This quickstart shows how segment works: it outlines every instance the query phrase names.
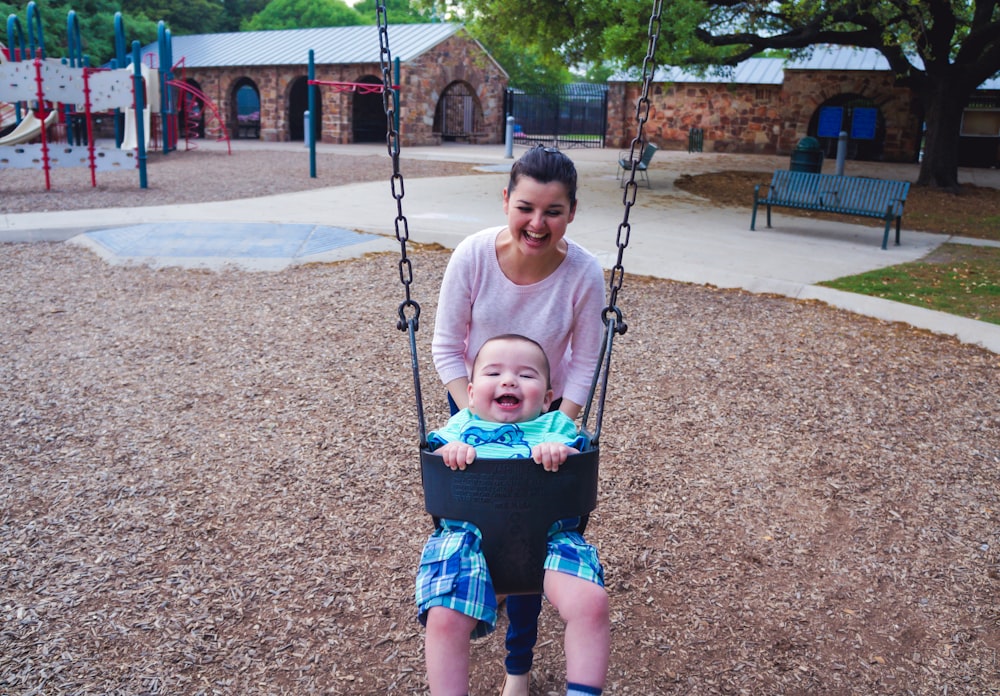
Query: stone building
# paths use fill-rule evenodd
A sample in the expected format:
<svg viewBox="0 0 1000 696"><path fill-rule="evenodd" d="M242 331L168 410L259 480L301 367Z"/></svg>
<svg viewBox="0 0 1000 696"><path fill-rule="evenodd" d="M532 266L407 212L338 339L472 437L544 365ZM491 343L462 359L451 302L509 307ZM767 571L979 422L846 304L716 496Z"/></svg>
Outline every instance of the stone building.
<svg viewBox="0 0 1000 696"><path fill-rule="evenodd" d="M898 86L885 58L877 51L836 47L817 47L808 59L751 58L728 72L709 71L703 75L677 68L659 69L650 90L651 108L645 131L648 139L662 147L686 149L691 128L702 129L705 151L787 154L806 136L818 137L828 157L835 156L839 131L848 133L848 158L853 159L899 161L916 161L919 156L923 127L918 100L909 88ZM985 158L982 163L965 162L974 166L993 166L1000 161L1000 79L985 84L967 111L962 135L963 147ZM632 76L622 76L609 82L608 143L624 148L635 134L635 105L642 89Z"/></svg>
<svg viewBox="0 0 1000 696"><path fill-rule="evenodd" d="M171 39L174 78L197 88L211 103L206 110L201 103L190 115L179 109L179 118L202 118L201 130L217 132L222 119L231 137L277 141L304 140L308 97L308 59L310 50L314 51L315 79L319 84L318 114L311 117L318 141L332 143L385 142L386 126L381 93L364 86L382 84L381 51L378 26L343 27L176 36ZM389 25L390 54L399 65L400 109L400 142L406 146L435 144L447 139L478 143L501 143L504 135L503 99L509 76L459 23ZM143 62L160 68L156 43L143 48Z"/></svg>

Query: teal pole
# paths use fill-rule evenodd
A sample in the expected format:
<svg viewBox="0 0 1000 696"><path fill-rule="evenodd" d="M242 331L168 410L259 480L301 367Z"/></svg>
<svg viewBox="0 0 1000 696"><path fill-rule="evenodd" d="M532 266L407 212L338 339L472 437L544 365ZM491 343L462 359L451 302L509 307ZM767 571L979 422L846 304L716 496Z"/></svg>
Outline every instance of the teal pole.
<svg viewBox="0 0 1000 696"><path fill-rule="evenodd" d="M304 136L309 144L309 152L310 178L317 178L316 165L316 156L315 129L313 121L316 117L316 96L317 86L313 83L315 79L315 73L314 50L310 49L308 53L308 100L309 118L305 126L312 132L305 133Z"/></svg>
<svg viewBox="0 0 1000 696"><path fill-rule="evenodd" d="M397 56L394 60L394 86L393 90L394 110L394 128L398 135L400 128L400 98L399 94L400 74L400 58Z"/></svg>
<svg viewBox="0 0 1000 696"><path fill-rule="evenodd" d="M136 128L139 172L140 178L140 189L148 189L146 165L145 128L142 114L145 106L144 89L141 67L141 48L139 40L134 40L132 46L133 80L135 99L135 106L134 113L136 120Z"/></svg>
<svg viewBox="0 0 1000 696"><path fill-rule="evenodd" d="M115 59L113 62L115 68L125 68L127 64L126 56L127 48L124 26L124 21L121 12L116 12L114 18L115 48ZM123 115L120 108L116 108L114 117L115 133L115 143L116 147L120 147L123 139Z"/></svg>

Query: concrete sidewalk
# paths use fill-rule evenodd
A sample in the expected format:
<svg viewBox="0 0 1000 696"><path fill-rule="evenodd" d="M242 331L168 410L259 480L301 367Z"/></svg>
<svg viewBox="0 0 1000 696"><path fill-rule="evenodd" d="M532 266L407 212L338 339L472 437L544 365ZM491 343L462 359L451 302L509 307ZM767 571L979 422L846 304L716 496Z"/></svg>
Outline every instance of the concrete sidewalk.
<svg viewBox="0 0 1000 696"><path fill-rule="evenodd" d="M629 217L631 232L624 262L626 273L817 300L867 316L907 323L1000 352L1000 326L821 287L814 283L919 259L950 238L904 229L901 246L881 250L882 225L877 221L860 224L807 219L774 211L772 229L749 230L749 210L714 207L672 186L679 174L726 169L787 167L787 157L692 154L660 150L650 174L651 188L641 187ZM396 206L387 180L253 199L188 205L28 214L0 216L0 241L67 240L87 246L112 262L208 267L234 266L257 270L278 270L291 264L334 260L376 251L398 251L395 230ZM478 229L503 223L501 195L510 165L502 146L450 146L404 150L401 165L404 181L403 210L412 242L441 244L449 249ZM616 260L618 231L625 209L616 171L617 150L569 150L580 173L579 208L568 235L596 254L607 268ZM406 160L412 158L470 162L490 173L469 177L406 179ZM849 173L914 179L917 166L851 162ZM1000 188L1000 171L962 169L961 179ZM385 145L320 147L346 155L386 154ZM243 148L301 148L303 144L235 142L234 153Z"/></svg>

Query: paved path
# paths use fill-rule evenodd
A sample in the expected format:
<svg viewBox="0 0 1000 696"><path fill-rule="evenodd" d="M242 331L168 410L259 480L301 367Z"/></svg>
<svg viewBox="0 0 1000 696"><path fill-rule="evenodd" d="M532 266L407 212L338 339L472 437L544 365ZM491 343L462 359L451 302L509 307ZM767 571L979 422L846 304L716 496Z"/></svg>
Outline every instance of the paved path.
<svg viewBox="0 0 1000 696"><path fill-rule="evenodd" d="M775 212L772 227L749 231L749 210L713 207L671 185L678 175L725 169L770 169L787 166L786 157L727 155L661 151L656 155L650 188L641 187L630 215L631 237L625 260L627 273L818 300L867 316L904 322L1000 352L1000 326L869 297L826 289L814 283L919 259L945 241L969 241L904 229L901 246L882 251L880 223L856 224L809 219ZM233 265L255 270L278 270L292 264L341 259L374 251L399 251L395 235L395 204L387 181L350 185L253 199L201 204L0 216L0 241L64 240L85 245L112 262L142 262L157 266L217 267ZM401 166L405 182L403 205L411 240L420 243L438 243L450 249L471 232L503 222L500 197L510 164L502 146L446 146L404 149ZM570 150L580 174L580 207L568 233L610 267L616 258L618 229L625 209L616 173L617 150ZM490 173L468 177L405 179L408 158L434 159L474 163ZM848 162L847 173L911 179L916 177L916 165ZM1000 188L1000 171L961 169L960 180ZM385 153L385 145L325 146L320 149L349 156ZM243 148L302 148L301 144L277 144L235 141L234 153Z"/></svg>

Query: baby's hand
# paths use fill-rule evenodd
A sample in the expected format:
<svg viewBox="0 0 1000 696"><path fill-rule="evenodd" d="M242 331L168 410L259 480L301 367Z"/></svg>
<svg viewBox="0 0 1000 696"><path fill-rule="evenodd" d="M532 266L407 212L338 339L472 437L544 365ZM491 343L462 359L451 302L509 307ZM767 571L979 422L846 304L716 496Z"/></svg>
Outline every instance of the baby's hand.
<svg viewBox="0 0 1000 696"><path fill-rule="evenodd" d="M456 441L447 444L436 450L435 453L441 456L447 466L453 470L464 470L467 466L473 462L476 456L476 452L474 448L466 443Z"/></svg>
<svg viewBox="0 0 1000 696"><path fill-rule="evenodd" d="M545 470L554 472L558 470L561 464L564 463L569 455L579 453L579 450L557 442L546 442L535 446L532 450L532 457L535 462L542 465Z"/></svg>

